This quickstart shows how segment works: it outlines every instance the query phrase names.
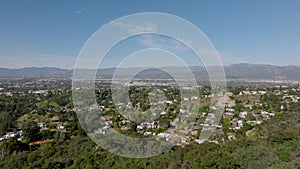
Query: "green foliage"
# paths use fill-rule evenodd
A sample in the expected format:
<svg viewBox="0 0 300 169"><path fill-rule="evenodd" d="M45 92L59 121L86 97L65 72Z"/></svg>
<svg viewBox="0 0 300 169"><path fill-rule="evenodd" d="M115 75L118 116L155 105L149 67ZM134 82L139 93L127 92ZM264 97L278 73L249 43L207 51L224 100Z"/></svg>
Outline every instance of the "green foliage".
<svg viewBox="0 0 300 169"><path fill-rule="evenodd" d="M22 128L24 140L28 143L39 140L40 138L39 132L40 130L39 125L38 127L37 123L33 122L28 122L24 124Z"/></svg>
<svg viewBox="0 0 300 169"><path fill-rule="evenodd" d="M61 92L49 91L46 96L39 95L15 96L12 97L0 96L0 133L4 134L8 131L14 130L18 128L17 121L21 117L25 119L22 127L23 131L24 141L20 142L15 139L10 139L3 141L0 145L0 168L11 168L12 164L14 168L114 168L127 168L197 168L259 168L300 168L300 144L299 140L300 130L300 114L299 103L296 102L285 105L286 111L281 112L279 109L282 101L281 96L267 94L260 97L260 101L265 105L261 107L267 110L278 112L274 118L252 129L252 126L245 123L243 128L236 133L237 140L229 142L220 143L220 145L212 143L197 144L193 142L185 147L174 147L170 151L158 156L144 159L134 159L117 156L102 149L89 139L78 122L75 112L67 108L72 108L70 92ZM113 111L114 105L109 102L111 98L111 94L107 89L102 92L96 91L97 101L106 108L105 114L111 116L116 130L120 132L119 122L124 118ZM55 124L51 124L48 130L41 131L35 122L27 121L31 118L24 118L25 117L40 117L33 120L48 119L54 117L58 116L59 121L66 122L66 131L56 131ZM130 92L132 101L138 111L147 109L149 102L145 97L149 91L143 89L139 90L133 88ZM158 120L159 125L163 128L154 131L156 133L163 132L170 124L169 113L178 110L178 106L171 103L167 109L168 114ZM41 139L54 139L56 142L39 145L28 146L28 143ZM243 101L236 95L236 104L235 109L237 112L244 109ZM128 134L137 137L135 132L137 123L130 123ZM223 118L222 123L225 129L230 125L230 118ZM209 109L209 105L203 104L199 111L208 113ZM245 89L242 88L233 89L234 95ZM174 100L173 95L167 95L169 100ZM127 148L121 146L117 147L120 151ZM137 97L136 93L140 93L144 97ZM67 111L63 113L61 110L66 107ZM286 112L292 110L297 113ZM229 131L223 130L225 135ZM261 106L254 108L260 110ZM169 90L176 93L176 90ZM205 95L210 93L205 91ZM138 102L143 103L138 106ZM296 94L292 92L289 94Z"/></svg>
<svg viewBox="0 0 300 169"><path fill-rule="evenodd" d="M197 144L193 143L185 147L176 147L162 155L144 159L134 159L117 156L110 153L98 147L88 138L84 136L78 136L71 138L65 137L63 143L45 144L37 147L37 149L30 152L26 152L26 148L21 149L18 142L6 143L2 144L10 155L3 158L0 162L0 168L8 168L13 161L15 168L107 168L184 168L251 168L292 168L298 168L300 164L299 155L300 157L300 143L298 139L297 124L300 119L300 115L296 114L278 116L265 124L258 127L258 139L254 142L246 136L241 135L236 141L228 142L219 145L212 143ZM283 138L271 137L277 132L284 134ZM286 131L289 128L295 132Z"/></svg>
<svg viewBox="0 0 300 169"><path fill-rule="evenodd" d="M0 144L0 157L3 157L8 156L13 154L15 155L21 153L22 151L26 151L29 150L28 144L23 143L19 141L18 142L16 138L12 138L8 139L4 141Z"/></svg>

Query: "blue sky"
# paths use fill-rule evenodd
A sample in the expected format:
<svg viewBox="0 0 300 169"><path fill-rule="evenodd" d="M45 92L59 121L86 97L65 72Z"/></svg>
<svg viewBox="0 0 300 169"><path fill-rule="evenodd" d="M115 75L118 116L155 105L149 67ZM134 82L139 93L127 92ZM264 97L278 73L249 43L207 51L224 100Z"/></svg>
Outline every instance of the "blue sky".
<svg viewBox="0 0 300 169"><path fill-rule="evenodd" d="M224 65L243 62L280 65L300 65L300 1L294 0L282 1L284 0L272 1L251 0L245 1L231 0L227 1L205 0L201 1L195 0L191 1L163 0L126 0L88 0L84 1L66 0L1 0L0 5L0 67L6 67L13 68L37 66L51 66L65 68L73 68L77 57L82 47L91 35L102 26L109 22L122 16L140 12L160 12L173 14L183 18L191 22L203 31L212 42L219 53ZM113 59L107 67L114 66Z"/></svg>

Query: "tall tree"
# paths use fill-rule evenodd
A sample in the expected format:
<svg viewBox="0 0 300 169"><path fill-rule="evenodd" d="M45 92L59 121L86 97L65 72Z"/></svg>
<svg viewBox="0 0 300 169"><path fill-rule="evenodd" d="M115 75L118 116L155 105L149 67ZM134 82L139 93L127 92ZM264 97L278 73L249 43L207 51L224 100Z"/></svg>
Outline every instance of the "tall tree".
<svg viewBox="0 0 300 169"><path fill-rule="evenodd" d="M40 129L38 125L34 122L29 122L25 123L22 127L24 140L29 143L35 141L39 140L39 133Z"/></svg>

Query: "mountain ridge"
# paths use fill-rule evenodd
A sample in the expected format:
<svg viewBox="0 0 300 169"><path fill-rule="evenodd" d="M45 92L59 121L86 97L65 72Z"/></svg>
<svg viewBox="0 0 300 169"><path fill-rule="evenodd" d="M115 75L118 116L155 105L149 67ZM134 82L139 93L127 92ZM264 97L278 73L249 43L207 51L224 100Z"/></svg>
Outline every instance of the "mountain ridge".
<svg viewBox="0 0 300 169"><path fill-rule="evenodd" d="M239 63L226 66L224 66L224 69L227 79L231 79L235 80L242 79L271 80L289 80L300 81L300 66L294 65L280 66L264 64ZM72 78L74 69L67 69L52 67L26 67L24 68L19 68L15 69L7 68L0 68L0 78L26 78L59 77L65 77ZM193 72L196 78L208 79L208 75L206 71L205 67L199 66L190 66L191 71ZM108 68L98 69L97 76L99 78L108 78L108 79L112 77L116 68L112 67L113 68ZM148 78L152 76L156 78L160 77L162 72L154 69L149 69L148 71L144 71L143 75L138 76L141 78ZM129 75L136 70L142 70L142 68L135 67L137 68L120 68L125 75ZM179 67L169 67L163 67L176 72L184 76L183 69ZM87 70L89 69L81 69L83 70ZM167 78L164 75L163 78Z"/></svg>

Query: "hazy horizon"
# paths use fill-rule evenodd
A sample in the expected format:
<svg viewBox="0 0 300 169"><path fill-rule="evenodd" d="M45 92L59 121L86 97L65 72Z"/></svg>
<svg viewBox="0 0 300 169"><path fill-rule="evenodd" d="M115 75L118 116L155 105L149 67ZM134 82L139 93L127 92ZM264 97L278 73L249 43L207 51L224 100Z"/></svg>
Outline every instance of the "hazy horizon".
<svg viewBox="0 0 300 169"><path fill-rule="evenodd" d="M252 65L265 66L269 66L284 67L293 66L300 67L300 65L282 65L268 64L250 63L246 63L240 62L242 63L237 63L225 65L223 65L224 67L229 66L245 64ZM75 68L66 68L51 66L30 66L26 67L22 67L12 68L4 67L0 67L0 69L12 69L10 70L18 69L35 68L55 68L68 70L72 70ZM138 67L102 67L97 69L107 69L124 68L153 68L151 67L142 67L136 66ZM195 65L197 66L190 65L189 67L206 67L202 65L200 66ZM163 67L181 67L179 66L160 66ZM79 69L90 69L88 68L76 68Z"/></svg>

